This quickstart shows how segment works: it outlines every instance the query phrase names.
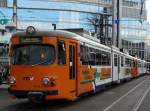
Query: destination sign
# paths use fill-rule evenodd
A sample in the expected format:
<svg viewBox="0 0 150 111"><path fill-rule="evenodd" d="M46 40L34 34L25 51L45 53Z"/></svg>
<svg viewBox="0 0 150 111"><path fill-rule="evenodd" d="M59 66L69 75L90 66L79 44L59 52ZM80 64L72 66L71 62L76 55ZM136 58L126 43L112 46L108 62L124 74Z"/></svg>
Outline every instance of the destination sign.
<svg viewBox="0 0 150 111"><path fill-rule="evenodd" d="M40 37L22 37L20 40L21 43L26 44L33 43L37 44L42 43L42 38Z"/></svg>

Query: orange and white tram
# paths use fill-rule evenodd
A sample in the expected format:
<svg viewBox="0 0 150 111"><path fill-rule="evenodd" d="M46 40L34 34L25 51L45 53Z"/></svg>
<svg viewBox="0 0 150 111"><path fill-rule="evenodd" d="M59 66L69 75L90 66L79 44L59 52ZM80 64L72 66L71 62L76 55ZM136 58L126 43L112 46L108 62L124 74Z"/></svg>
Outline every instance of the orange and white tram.
<svg viewBox="0 0 150 111"><path fill-rule="evenodd" d="M137 64L146 62L138 59L122 52L117 49L108 47L101 44L97 42L97 40L90 38L92 37L86 36L84 37L71 32L59 30L48 31L48 32L35 31L33 27L29 27L26 32L19 32L13 35L11 39L10 54L10 74L9 81L10 85L9 92L12 95L17 98L42 99L48 100L61 99L74 100L81 95L85 93L92 92L98 92L108 84L109 84L123 80L127 80L137 76L146 72L144 65L139 68Z"/></svg>

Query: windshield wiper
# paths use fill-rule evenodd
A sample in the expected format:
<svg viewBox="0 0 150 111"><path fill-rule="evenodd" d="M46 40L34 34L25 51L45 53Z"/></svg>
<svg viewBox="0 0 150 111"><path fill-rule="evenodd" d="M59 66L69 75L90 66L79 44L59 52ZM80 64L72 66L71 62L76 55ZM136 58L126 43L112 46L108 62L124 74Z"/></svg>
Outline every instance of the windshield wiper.
<svg viewBox="0 0 150 111"><path fill-rule="evenodd" d="M39 65L41 65L50 61L46 60L45 61L37 63L32 65L33 67Z"/></svg>

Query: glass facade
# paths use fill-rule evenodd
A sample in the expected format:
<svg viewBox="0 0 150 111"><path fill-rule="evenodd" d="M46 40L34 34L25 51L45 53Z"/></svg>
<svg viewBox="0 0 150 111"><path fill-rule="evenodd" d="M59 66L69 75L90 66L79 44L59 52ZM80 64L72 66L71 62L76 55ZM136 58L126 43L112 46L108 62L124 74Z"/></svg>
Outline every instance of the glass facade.
<svg viewBox="0 0 150 111"><path fill-rule="evenodd" d="M58 30L59 29L83 28L86 32L97 33L99 34L95 35L100 38L103 44L104 43L105 44L109 41L107 40L111 41L112 33L112 0L78 0L78 2L75 0L61 0L56 2L48 0L39 1L33 0L18 0L18 28L21 29L25 29L27 26L32 25L36 27L37 28L44 30L49 30L53 28L51 24L56 24ZM132 56L135 52L139 58L140 57L141 57L143 51L143 43L145 43L146 32L145 23L141 18L136 18L127 16L127 17L124 16L120 18L120 36L123 49L124 48L128 50ZM0 18L4 18L3 14L10 21L12 20L13 12L12 8L13 4L13 0L8 0L7 2L8 8L0 8ZM129 7L135 9L141 9L141 0L122 0L122 7ZM108 16L103 16L104 12L108 14ZM3 39L7 38L7 41L9 41L9 37L6 37ZM144 5L143 9L145 10L145 2ZM134 13L133 11L132 14Z"/></svg>
<svg viewBox="0 0 150 111"><path fill-rule="evenodd" d="M134 8L141 8L141 2L142 2L142 0L123 0L123 4L124 6L134 7ZM145 3L143 2L144 5L144 8L145 8ZM143 0L143 1L145 1Z"/></svg>
<svg viewBox="0 0 150 111"><path fill-rule="evenodd" d="M83 28L88 31L93 31L94 29L94 28L89 20L90 19L97 16L97 13L103 13L104 11L104 7L99 6L95 4L89 4L74 2L50 2L36 1L34 2L30 0L18 0L18 7L23 7L20 9L18 9L18 21L19 27L24 29L25 28L32 22L32 23L36 22L37 23L39 27L43 25L42 24L48 24L47 27L48 29L51 28L50 24L56 24L58 29L69 28ZM0 11L4 13L7 19L11 20L12 16L12 0L8 0L8 7L11 7L7 9L2 9L1 7ZM43 9L39 9L40 6ZM1 14L0 17L2 17ZM39 24L40 22L41 24Z"/></svg>
<svg viewBox="0 0 150 111"><path fill-rule="evenodd" d="M147 31L146 30L146 26L145 28L146 24L147 23L143 22L141 23L138 19L126 18L122 18L121 25L122 29L121 27L121 34L122 38L127 40L132 41L136 43L140 41L140 42L144 42L146 38L145 39Z"/></svg>
<svg viewBox="0 0 150 111"><path fill-rule="evenodd" d="M129 7L133 9L134 9L135 12L134 12L133 11L131 15L134 15L134 13L137 14L135 15L139 14L139 18L138 16L136 17L124 17L124 15L121 19L121 30L120 34L122 41L121 40L122 46L123 48L127 50L128 50L129 54L132 55L136 56L142 59L146 59L147 58L146 55L147 51L145 41L147 37L147 31L146 27L147 23L146 22L146 17L144 20L142 17L145 10L145 2L141 3L143 1L139 0L123 0L122 2L124 7ZM141 13L141 9L143 6L143 10ZM142 3L143 5L141 8ZM129 11L131 10L126 10Z"/></svg>

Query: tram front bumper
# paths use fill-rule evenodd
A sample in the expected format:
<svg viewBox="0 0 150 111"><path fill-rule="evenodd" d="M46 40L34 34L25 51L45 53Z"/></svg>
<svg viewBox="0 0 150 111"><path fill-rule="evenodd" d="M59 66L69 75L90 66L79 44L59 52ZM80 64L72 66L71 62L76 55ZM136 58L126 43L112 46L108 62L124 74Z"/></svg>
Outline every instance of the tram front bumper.
<svg viewBox="0 0 150 111"><path fill-rule="evenodd" d="M17 98L21 98L19 99L23 98L27 98L34 97L32 96L38 97L43 96L41 97L50 96L57 96L58 94L58 90L43 91L33 91L29 90L31 91L27 90L18 90L10 89L9 87L8 92L12 95L13 95Z"/></svg>
<svg viewBox="0 0 150 111"><path fill-rule="evenodd" d="M45 96L43 92L28 92L28 99L35 102L39 102L44 100L44 96Z"/></svg>

